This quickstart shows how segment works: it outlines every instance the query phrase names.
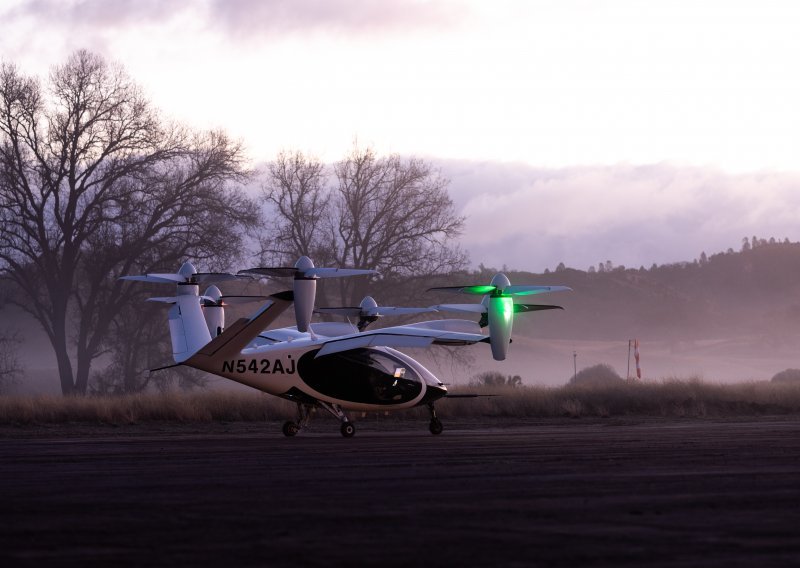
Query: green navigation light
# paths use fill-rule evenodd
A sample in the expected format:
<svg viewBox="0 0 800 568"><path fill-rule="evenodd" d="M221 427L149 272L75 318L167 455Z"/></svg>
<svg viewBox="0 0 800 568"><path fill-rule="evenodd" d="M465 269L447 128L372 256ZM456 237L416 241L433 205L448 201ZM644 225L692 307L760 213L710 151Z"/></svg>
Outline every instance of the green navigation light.
<svg viewBox="0 0 800 568"><path fill-rule="evenodd" d="M514 311L514 305L512 297L500 297L501 307L501 312L505 322L508 323L512 319Z"/></svg>

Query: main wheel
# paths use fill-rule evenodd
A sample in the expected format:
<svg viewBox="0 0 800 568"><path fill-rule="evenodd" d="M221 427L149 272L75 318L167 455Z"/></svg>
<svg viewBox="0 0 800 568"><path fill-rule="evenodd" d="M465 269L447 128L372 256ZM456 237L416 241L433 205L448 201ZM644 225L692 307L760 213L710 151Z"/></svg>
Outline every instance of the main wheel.
<svg viewBox="0 0 800 568"><path fill-rule="evenodd" d="M432 435L438 435L442 433L443 429L443 424L437 418L433 418L429 425L429 429Z"/></svg>
<svg viewBox="0 0 800 568"><path fill-rule="evenodd" d="M299 431L299 426L292 421L288 421L284 423L282 428L283 434L287 437L292 437L296 435Z"/></svg>
<svg viewBox="0 0 800 568"><path fill-rule="evenodd" d="M355 429L354 425L350 422L344 422L341 426L341 432L342 436L348 438L353 437L355 433Z"/></svg>

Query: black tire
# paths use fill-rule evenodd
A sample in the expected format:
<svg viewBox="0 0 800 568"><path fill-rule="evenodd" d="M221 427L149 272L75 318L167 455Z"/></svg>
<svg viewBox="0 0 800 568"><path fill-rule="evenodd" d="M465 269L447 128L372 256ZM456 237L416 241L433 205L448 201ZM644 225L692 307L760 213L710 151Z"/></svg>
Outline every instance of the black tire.
<svg viewBox="0 0 800 568"><path fill-rule="evenodd" d="M341 433L343 437L348 438L353 437L355 433L355 429L354 425L350 422L344 422L341 426Z"/></svg>
<svg viewBox="0 0 800 568"><path fill-rule="evenodd" d="M296 435L299 431L298 425L291 421L286 421L282 428L283 434L287 437L292 437Z"/></svg>
<svg viewBox="0 0 800 568"><path fill-rule="evenodd" d="M430 432L434 435L438 435L442 433L443 429L443 425L441 421L435 418L430 421L429 428Z"/></svg>

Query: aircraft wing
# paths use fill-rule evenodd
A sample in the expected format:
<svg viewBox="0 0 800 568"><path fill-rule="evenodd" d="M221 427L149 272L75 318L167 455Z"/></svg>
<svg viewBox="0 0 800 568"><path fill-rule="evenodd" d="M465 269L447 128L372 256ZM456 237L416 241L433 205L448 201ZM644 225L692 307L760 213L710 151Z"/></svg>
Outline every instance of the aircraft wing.
<svg viewBox="0 0 800 568"><path fill-rule="evenodd" d="M390 327L332 338L324 342L316 357L360 348L380 346L391 347L425 347L432 344L449 345L467 345L488 340L488 337L480 333L480 327L474 322L466 320L437 320L398 326Z"/></svg>
<svg viewBox="0 0 800 568"><path fill-rule="evenodd" d="M321 337L335 337L354 334L358 333L357 327L349 323L335 322L321 322L311 324L310 327L316 336ZM307 339L310 337L308 332L299 332L295 326L264 330L259 335L257 339L266 340L267 343L276 343L286 341L292 341L298 339Z"/></svg>
<svg viewBox="0 0 800 568"><path fill-rule="evenodd" d="M480 303L471 303L469 304L442 304L431 306L438 311L447 311L465 313L473 313L482 314L487 312L487 307Z"/></svg>

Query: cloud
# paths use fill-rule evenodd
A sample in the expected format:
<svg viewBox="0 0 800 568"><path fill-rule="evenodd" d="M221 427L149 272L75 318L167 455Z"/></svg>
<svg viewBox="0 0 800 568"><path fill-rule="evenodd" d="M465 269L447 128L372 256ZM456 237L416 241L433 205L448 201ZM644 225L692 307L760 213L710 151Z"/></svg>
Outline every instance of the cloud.
<svg viewBox="0 0 800 568"><path fill-rule="evenodd" d="M162 22L180 14L187 5L179 3L164 2L157 0L75 0L71 2L58 0L28 0L7 11L5 17L15 19L24 19L31 18L43 24L58 25L75 31L80 30L101 29L105 30L150 23Z"/></svg>
<svg viewBox="0 0 800 568"><path fill-rule="evenodd" d="M207 28L220 30L234 39L264 33L286 33L328 31L354 33L380 33L403 30L447 26L459 21L468 10L464 5L458 6L449 0L424 1L416 0L383 0L379 2L371 0L196 0L192 2L166 2L159 0L24 0L4 13L4 19L19 20L31 19L43 25L51 25L84 33L102 33L145 25L161 25L185 18L197 18L205 20Z"/></svg>
<svg viewBox="0 0 800 568"><path fill-rule="evenodd" d="M168 60L174 65L197 65L198 60L209 61L221 54L228 58L244 59L273 45L275 41L287 38L307 44L315 37L338 42L335 46L326 45L323 49L330 51L353 40L367 40L371 50L382 38L391 37L412 41L417 32L441 32L459 25L471 14L468 6L448 0L196 0L183 2L155 0L17 0L0 7L0 54L40 74L70 51L85 48L128 63L145 59L156 68Z"/></svg>
<svg viewBox="0 0 800 568"><path fill-rule="evenodd" d="M704 251L708 254L740 247L743 236L800 240L800 228L796 221L800 213L800 175L785 173L728 174L716 169L659 164L642 166L625 165L539 169L519 164L448 162L442 169L451 180L451 194L459 209L467 218L466 231L462 241L474 264L538 271L554 267L560 262L583 270L606 260L632 267L695 259Z"/></svg>
<svg viewBox="0 0 800 568"><path fill-rule="evenodd" d="M0 47L5 57L24 64L28 69L42 74L50 64L63 61L66 53L83 48L112 57L116 55L114 47L121 37L135 36L140 49L143 41L153 42L158 41L151 33L154 29L168 29L189 16L191 5L177 2L162 2L158 0L23 0L0 12Z"/></svg>
<svg viewBox="0 0 800 568"><path fill-rule="evenodd" d="M374 1L370 0L211 0L210 15L214 22L233 34L253 34L267 31L272 33L315 32L380 33L418 28L447 26L459 20L466 9L449 1L389 0Z"/></svg>

